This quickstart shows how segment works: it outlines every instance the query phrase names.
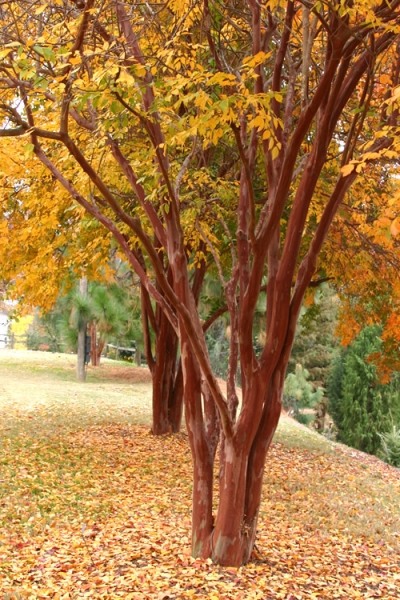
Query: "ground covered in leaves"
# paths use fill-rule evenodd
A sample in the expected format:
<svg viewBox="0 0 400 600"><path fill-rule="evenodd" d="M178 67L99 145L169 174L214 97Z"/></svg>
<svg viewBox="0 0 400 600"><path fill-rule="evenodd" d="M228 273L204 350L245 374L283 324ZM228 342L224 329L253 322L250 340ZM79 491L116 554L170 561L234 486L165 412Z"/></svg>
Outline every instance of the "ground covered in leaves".
<svg viewBox="0 0 400 600"><path fill-rule="evenodd" d="M90 372L87 384L73 382L73 358L35 353L35 356L0 352L0 599L117 598L140 600L178 600L187 598L284 600L400 598L400 472L371 457L329 442L283 418L267 464L264 493L254 562L239 569L220 568L208 562L191 559L189 546L190 524L191 465L186 434L155 439L149 432L150 391L147 372L139 369L134 378L123 366L106 362L98 372Z"/></svg>

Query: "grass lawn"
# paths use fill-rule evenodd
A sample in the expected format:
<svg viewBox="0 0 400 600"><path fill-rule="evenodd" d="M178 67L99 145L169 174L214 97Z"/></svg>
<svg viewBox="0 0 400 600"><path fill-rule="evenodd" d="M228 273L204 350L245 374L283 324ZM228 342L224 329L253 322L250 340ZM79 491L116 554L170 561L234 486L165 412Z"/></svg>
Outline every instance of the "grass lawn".
<svg viewBox="0 0 400 600"><path fill-rule="evenodd" d="M87 383L75 382L75 356L0 350L0 600L25 598L40 599L121 598L139 600L178 600L187 598L285 600L380 598L387 600L400 599L400 471L362 453L328 441L283 416L267 464L254 561L241 569L224 569L190 557L191 462L186 433L156 439L150 434L151 390L148 370L106 360L99 369L89 369Z"/></svg>

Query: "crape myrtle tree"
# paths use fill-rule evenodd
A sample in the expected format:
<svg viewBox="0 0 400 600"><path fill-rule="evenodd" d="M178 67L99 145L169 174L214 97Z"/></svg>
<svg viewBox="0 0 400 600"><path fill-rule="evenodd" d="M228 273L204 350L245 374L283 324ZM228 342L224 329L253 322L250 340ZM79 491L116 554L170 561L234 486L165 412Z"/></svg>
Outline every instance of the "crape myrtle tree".
<svg viewBox="0 0 400 600"><path fill-rule="evenodd" d="M76 276L85 277L90 281L110 282L119 277L117 270L123 258L110 233L105 232L102 226L79 206L71 206L71 197L65 189L54 190L54 180L50 172L36 160L24 143L19 152L15 154L15 143L12 138L2 143L0 160L2 165L0 175L2 194L0 209L0 261L2 265L2 276L8 283L8 296L18 301L20 307L36 307L46 313L53 309L59 290L68 290L73 287ZM182 418L182 377L180 364L178 360L178 337L163 312L154 304L138 278L131 278L132 271L128 268L132 291L137 294L142 305L141 315L145 358L153 379L152 404L152 430L155 435L179 431ZM73 164L68 164L69 178L76 180L78 175Z"/></svg>
<svg viewBox="0 0 400 600"><path fill-rule="evenodd" d="M82 207L110 231L124 251L147 293L167 318L180 343L186 423L193 461L192 553L224 565L241 565L250 559L255 539L266 457L280 416L283 381L304 294L313 278L319 278L317 260L333 219L348 191L370 161L387 163L397 156L397 90L400 0L385 2L257 2L252 0L226 3L178 0L153 4L116 0L47 1L2 2L1 136L23 136L27 148ZM230 348L226 395L222 393L211 367L197 301L198 282L205 260L212 260L220 277L229 320ZM260 290L266 291L263 350L255 353L253 324ZM213 515L213 482L217 476L219 488L218 507ZM74 160L82 173L71 180L66 165ZM239 368L243 401L239 404L235 377ZM215 456L219 445L219 472L214 474Z"/></svg>

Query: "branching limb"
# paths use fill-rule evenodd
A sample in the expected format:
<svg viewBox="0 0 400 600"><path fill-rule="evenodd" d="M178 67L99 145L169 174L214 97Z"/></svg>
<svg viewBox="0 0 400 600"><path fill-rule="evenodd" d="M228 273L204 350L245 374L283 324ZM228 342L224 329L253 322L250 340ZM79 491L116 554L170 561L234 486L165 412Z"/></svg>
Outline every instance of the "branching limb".
<svg viewBox="0 0 400 600"><path fill-rule="evenodd" d="M52 161L50 160L37 141L35 144L35 153L38 158L66 190L75 201L83 207L86 211L103 225L112 233L116 240L124 251L128 259L141 281L145 288L163 309L168 317L173 327L177 332L177 318L166 299L152 283L136 256L132 251L128 242L119 229L117 224L99 210L97 206L87 201L77 190L74 186L71 181L67 180Z"/></svg>
<svg viewBox="0 0 400 600"><path fill-rule="evenodd" d="M222 287L225 288L226 282L224 276L221 262L217 251L214 245L209 238L202 227L198 219L196 221L196 229L206 244L214 260Z"/></svg>

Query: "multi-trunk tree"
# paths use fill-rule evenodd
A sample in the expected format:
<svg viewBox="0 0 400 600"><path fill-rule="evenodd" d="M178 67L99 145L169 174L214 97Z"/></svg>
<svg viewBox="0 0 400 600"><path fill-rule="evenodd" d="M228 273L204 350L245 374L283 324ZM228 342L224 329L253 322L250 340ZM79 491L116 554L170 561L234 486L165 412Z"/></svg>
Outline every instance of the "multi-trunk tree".
<svg viewBox="0 0 400 600"><path fill-rule="evenodd" d="M46 3L26 0L2 3L1 136L25 136L26 150L36 157L79 205L107 228L121 246L146 291L165 316L180 341L186 423L193 460L193 554L227 565L241 565L250 559L255 539L266 456L280 416L283 382L303 297L313 277L319 277L317 260L333 220L351 186L372 161L383 165L398 155L397 123L400 2L257 2L253 0L229 3L179 0L149 4L132 1L60 0ZM212 260L220 277L230 324L230 349L226 395L222 393L212 369L205 342L204 325L198 311L198 290L206 260ZM260 290L266 291L263 350L256 354L253 342ZM68 162L79 164L80 177L70 179ZM213 515L214 477L219 485L218 509ZM239 369L242 391L240 403L235 381ZM213 472L219 445L219 473Z"/></svg>

